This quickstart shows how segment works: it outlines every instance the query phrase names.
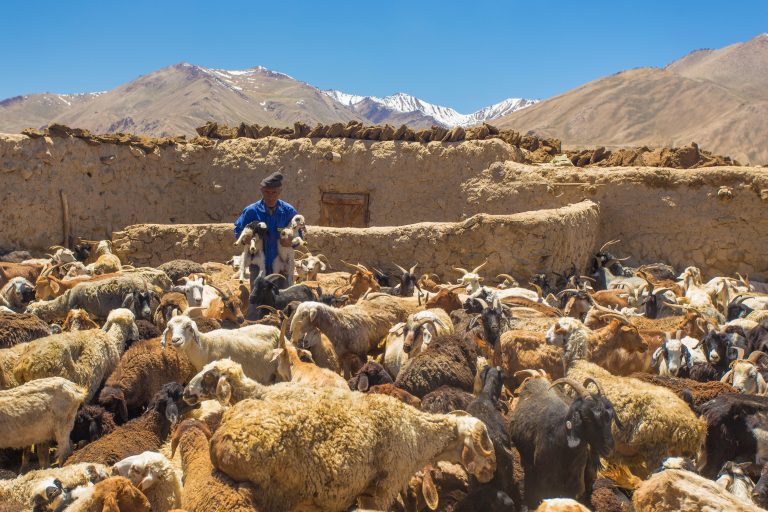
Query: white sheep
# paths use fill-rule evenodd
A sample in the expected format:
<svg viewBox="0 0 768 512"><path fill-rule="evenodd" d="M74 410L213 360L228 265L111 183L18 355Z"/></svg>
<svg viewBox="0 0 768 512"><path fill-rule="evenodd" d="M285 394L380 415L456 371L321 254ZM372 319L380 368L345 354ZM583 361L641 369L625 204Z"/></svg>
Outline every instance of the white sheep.
<svg viewBox="0 0 768 512"><path fill-rule="evenodd" d="M13 370L14 378L20 383L51 376L64 376L87 390L87 401L91 400L102 383L115 368L129 341L139 340L139 333L131 310L120 308L112 311L102 329L91 329L83 331L66 332L34 340L28 344L16 363Z"/></svg>
<svg viewBox="0 0 768 512"><path fill-rule="evenodd" d="M0 448L23 448L55 440L58 446L57 456L60 466L71 453L70 433L73 427L76 413L86 396L85 391L70 381L61 377L52 377L35 380L8 390L0 390ZM43 455L44 464L47 464L47 449Z"/></svg>
<svg viewBox="0 0 768 512"><path fill-rule="evenodd" d="M149 501L153 512L166 512L181 506L181 484L170 461L162 454L152 451L146 451L140 454L128 457L113 465L113 473L127 478L142 491Z"/></svg>
<svg viewBox="0 0 768 512"><path fill-rule="evenodd" d="M277 348L280 331L275 327L264 325L253 325L234 330L220 329L205 333L200 333L195 322L186 315L178 315L169 321L161 337L161 342L164 347L170 334L170 343L177 349L185 353L194 367L199 371L208 363L219 359L230 358L242 365L246 375L264 384L274 383L276 377L276 362L272 360L273 350Z"/></svg>
<svg viewBox="0 0 768 512"><path fill-rule="evenodd" d="M20 507L25 510L32 510L32 504L38 495L49 504L50 510L58 510L54 507L58 501L62 488L71 489L79 486L97 482L108 477L110 472L108 467L102 464L81 463L68 466L30 471L13 479L5 480L0 480L0 501L3 505ZM58 485L54 482L58 480Z"/></svg>
<svg viewBox="0 0 768 512"><path fill-rule="evenodd" d="M461 462L481 483L491 480L496 469L495 451L483 421L464 413L434 414L422 412L390 396L349 392L345 396L300 401L282 400L245 400L230 407L210 441L210 452L213 465L236 481L250 481L261 490L256 497L261 509L273 511L308 510L347 510L358 498L360 508L386 510L416 471L438 461Z"/></svg>
<svg viewBox="0 0 768 512"><path fill-rule="evenodd" d="M434 308L409 315L407 322L397 323L389 332L385 340L385 352L383 358L383 366L394 379L407 360L416 356L428 347L433 337L453 333L453 324L449 316L443 309Z"/></svg>
<svg viewBox="0 0 768 512"><path fill-rule="evenodd" d="M0 305L12 312L18 313L24 311L26 305L35 299L35 289L33 284L23 277L18 276L11 279L0 290Z"/></svg>

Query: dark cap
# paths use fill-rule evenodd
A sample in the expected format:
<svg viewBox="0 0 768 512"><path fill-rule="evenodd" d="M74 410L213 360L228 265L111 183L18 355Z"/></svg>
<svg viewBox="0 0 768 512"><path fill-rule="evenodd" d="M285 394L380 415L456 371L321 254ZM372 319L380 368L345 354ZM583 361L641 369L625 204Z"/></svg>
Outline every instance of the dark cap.
<svg viewBox="0 0 768 512"><path fill-rule="evenodd" d="M276 171L262 180L260 184L262 187L269 188L278 188L282 186L283 175L280 171Z"/></svg>

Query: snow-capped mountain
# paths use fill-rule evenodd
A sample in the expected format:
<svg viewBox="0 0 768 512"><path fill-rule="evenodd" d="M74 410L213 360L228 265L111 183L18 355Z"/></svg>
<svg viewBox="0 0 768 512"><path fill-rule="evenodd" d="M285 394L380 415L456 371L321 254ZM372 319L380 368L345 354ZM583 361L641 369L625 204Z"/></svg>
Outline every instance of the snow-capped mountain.
<svg viewBox="0 0 768 512"><path fill-rule="evenodd" d="M498 103L484 108L470 114L462 114L451 108L432 104L405 93L397 93L386 97L364 96L350 94L335 90L324 90L323 92L340 103L354 109L359 112L362 105L369 107L371 102L398 113L419 113L433 119L435 123L448 127L461 126L471 126L486 121L492 120L534 104L539 100L518 98L509 98ZM380 109L376 109L380 117L376 122L381 122Z"/></svg>

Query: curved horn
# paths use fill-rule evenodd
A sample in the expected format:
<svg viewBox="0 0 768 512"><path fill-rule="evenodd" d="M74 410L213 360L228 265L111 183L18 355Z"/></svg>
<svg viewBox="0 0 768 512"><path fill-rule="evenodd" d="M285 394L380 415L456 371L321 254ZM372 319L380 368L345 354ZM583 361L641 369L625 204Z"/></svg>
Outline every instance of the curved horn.
<svg viewBox="0 0 768 512"><path fill-rule="evenodd" d="M589 386L590 383L594 384L598 391L598 394L604 396L605 394L602 387L596 380L591 377L588 377L584 380L583 385L585 389Z"/></svg>
<svg viewBox="0 0 768 512"><path fill-rule="evenodd" d="M281 312L282 311L279 311L275 308L271 306L267 305L260 305L255 308L256 309L262 309L267 310L278 315L278 317Z"/></svg>
<svg viewBox="0 0 768 512"><path fill-rule="evenodd" d="M467 274L469 273L466 269L459 267L453 267L453 271L454 270L463 274Z"/></svg>
<svg viewBox="0 0 768 512"><path fill-rule="evenodd" d="M482 456L487 457L493 456L495 452L492 444L489 444L490 440L486 427L482 422L478 422L473 429L471 437L473 441L474 446Z"/></svg>
<svg viewBox="0 0 768 512"><path fill-rule="evenodd" d="M451 285L444 288L445 289L449 291L453 291L460 288L464 288L467 286L463 284L454 284L456 285Z"/></svg>
<svg viewBox="0 0 768 512"><path fill-rule="evenodd" d="M496 276L496 280L499 281L506 280L512 283L517 283L517 280L511 276L512 275L501 273L503 274L499 274ZM499 279L502 278L504 279Z"/></svg>
<svg viewBox="0 0 768 512"><path fill-rule="evenodd" d="M756 364L758 363L760 358L764 357L768 358L768 354L764 352L760 351L754 351L748 356L747 361Z"/></svg>
<svg viewBox="0 0 768 512"><path fill-rule="evenodd" d="M282 322L279 337L278 348L286 349L286 335L288 323L288 318L284 318Z"/></svg>
<svg viewBox="0 0 768 512"><path fill-rule="evenodd" d="M483 299L476 298L475 300L476 300L482 305L484 309L488 309L489 307L488 303Z"/></svg>
<svg viewBox="0 0 768 512"><path fill-rule="evenodd" d="M483 268L488 262L488 260L485 260L482 264L475 268L472 272L473 274L477 274L481 268Z"/></svg>
<svg viewBox="0 0 768 512"><path fill-rule="evenodd" d="M580 280L584 280L589 281L593 283L596 283L596 280L593 278L588 276L580 275L579 278Z"/></svg>
<svg viewBox="0 0 768 512"><path fill-rule="evenodd" d="M367 268L360 264L352 264L347 262L343 260L341 260L343 264L355 269L366 273L370 273L370 272Z"/></svg>
<svg viewBox="0 0 768 512"><path fill-rule="evenodd" d="M630 324L629 319L625 316L621 314L616 312L611 312L613 313L606 313L602 315L601 314L601 319L608 318L613 318L620 321L620 322L628 325Z"/></svg>
<svg viewBox="0 0 768 512"><path fill-rule="evenodd" d="M560 298L567 293L578 293L580 290L572 288L568 288L561 291L556 294L557 297Z"/></svg>
<svg viewBox="0 0 768 512"><path fill-rule="evenodd" d="M534 378L541 377L537 370L528 369L518 371L513 374L514 378L518 380L522 380L526 377Z"/></svg>
<svg viewBox="0 0 768 512"><path fill-rule="evenodd" d="M534 287L536 289L537 295L539 300L541 300L543 295L543 291L541 287L538 285L534 283L529 283L529 285Z"/></svg>
<svg viewBox="0 0 768 512"><path fill-rule="evenodd" d="M416 267L417 269L418 263L415 263L409 270L408 274L414 274Z"/></svg>
<svg viewBox="0 0 768 512"><path fill-rule="evenodd" d="M598 252L602 252L606 249L612 245L614 245L620 242L620 239L614 239L616 240L611 240L605 243L601 247L598 251Z"/></svg>
<svg viewBox="0 0 768 512"><path fill-rule="evenodd" d="M551 389L559 385L567 384L573 388L577 393L581 397L587 396L588 392L583 386L573 379L567 378L560 378L551 384L548 389Z"/></svg>
<svg viewBox="0 0 768 512"><path fill-rule="evenodd" d="M212 284L209 284L212 288L220 294L225 301L228 301L230 297L225 291L216 286Z"/></svg>
<svg viewBox="0 0 768 512"><path fill-rule="evenodd" d="M399 269L401 273L406 274L409 272L406 269L395 263L394 266L397 267L398 271Z"/></svg>
<svg viewBox="0 0 768 512"><path fill-rule="evenodd" d="M317 258L325 263L330 266L330 264L326 256L322 254L319 254L315 256Z"/></svg>

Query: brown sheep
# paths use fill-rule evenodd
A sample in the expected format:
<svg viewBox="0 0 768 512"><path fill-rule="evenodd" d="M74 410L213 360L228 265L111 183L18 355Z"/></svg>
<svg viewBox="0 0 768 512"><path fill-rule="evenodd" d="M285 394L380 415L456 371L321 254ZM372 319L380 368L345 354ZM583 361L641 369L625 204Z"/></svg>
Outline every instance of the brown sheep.
<svg viewBox="0 0 768 512"><path fill-rule="evenodd" d="M19 344L28 342L38 338L49 336L51 333L48 325L46 324L35 315L24 313L17 314L0 311L0 348L9 348Z"/></svg>
<svg viewBox="0 0 768 512"><path fill-rule="evenodd" d="M75 331L79 331L91 329L98 329L99 325L93 321L85 310L81 309L71 309L68 313L64 322L62 325L62 330L66 332Z"/></svg>
<svg viewBox="0 0 768 512"><path fill-rule="evenodd" d="M66 509L68 511L79 512L151 512L150 503L143 493L126 478L119 476L114 476L97 483L82 496Z"/></svg>
<svg viewBox="0 0 768 512"><path fill-rule="evenodd" d="M443 385L451 385L467 391L472 391L474 385L477 361L477 350L472 340L458 334L436 336L425 350L408 362L398 375L395 384L399 387L420 398Z"/></svg>
<svg viewBox="0 0 768 512"><path fill-rule="evenodd" d="M407 392L397 387L392 383L385 384L380 384L371 386L366 393L377 394L383 394L395 397L402 402L408 405L410 405L416 408L421 408L421 400Z"/></svg>
<svg viewBox="0 0 768 512"><path fill-rule="evenodd" d="M185 384L197 373L184 352L168 348L162 349L159 337L154 339L137 342L124 353L115 369L107 379L98 399L98 403L114 414L121 423L127 421L132 413L140 411L165 384L172 382Z"/></svg>
<svg viewBox="0 0 768 512"><path fill-rule="evenodd" d="M180 423L173 433L171 440L172 453L175 454L177 448L180 449L183 473L185 477L182 495L182 507L192 511L217 510L232 512L255 512L256 508L252 494L257 491L252 484L245 482L239 484L214 467L211 462L209 450L209 439L211 435L205 424L195 419L188 419Z"/></svg>
<svg viewBox="0 0 768 512"><path fill-rule="evenodd" d="M563 378L563 352L561 348L547 343L543 333L521 330L511 330L501 334L502 367L506 376L505 383L512 390L515 386L512 376L517 372L528 369L542 369L554 379Z"/></svg>
<svg viewBox="0 0 768 512"><path fill-rule="evenodd" d="M446 414L455 410L465 410L474 399L474 395L464 390L449 386L444 385L425 395L421 401L421 409L424 411L439 414Z"/></svg>
<svg viewBox="0 0 768 512"><path fill-rule="evenodd" d="M631 375L632 379L633 378L664 387L669 389L690 405L694 412L698 412L701 405L722 394L740 393L732 386L724 382L716 381L700 382L689 379L655 375L639 372Z"/></svg>

